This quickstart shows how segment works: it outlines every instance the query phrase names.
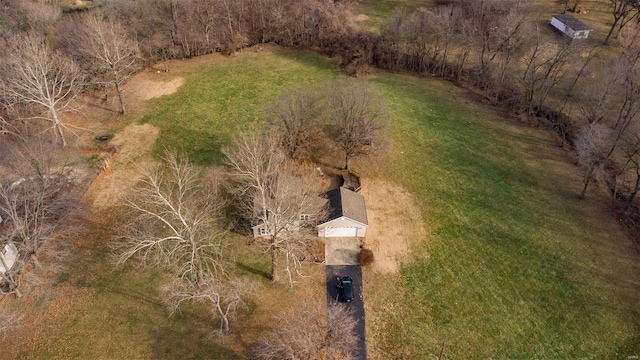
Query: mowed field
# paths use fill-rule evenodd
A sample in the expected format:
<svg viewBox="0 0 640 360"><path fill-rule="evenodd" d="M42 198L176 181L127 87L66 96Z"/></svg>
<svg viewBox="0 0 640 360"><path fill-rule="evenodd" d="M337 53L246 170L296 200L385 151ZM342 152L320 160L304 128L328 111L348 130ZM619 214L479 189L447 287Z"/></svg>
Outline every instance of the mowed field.
<svg viewBox="0 0 640 360"><path fill-rule="evenodd" d="M366 297L378 310L393 304L393 311L376 314L370 328L382 359L407 355L422 359L425 353L437 354L444 341L447 354L456 357L598 357L638 352L640 312L637 252L606 210L608 201L596 192L585 202L577 199L581 176L571 153L558 148L550 133L513 123L497 112L483 107L461 90L446 83L407 76L377 73L364 80L382 92L389 104L393 124L390 133L391 146L382 167L369 168L363 160L357 170L370 177L382 177L407 189L417 201L430 236L420 239L398 275L376 282L374 277ZM174 95L154 100L154 106L145 120L161 128L160 147L181 147L197 161L216 163L221 159L218 150L243 124L263 120L261 109L289 86L315 86L336 75L329 62L310 52L277 50L246 54L223 60L211 67L203 66L185 74L186 84ZM390 281L398 286L387 300L378 286L388 286Z"/></svg>
<svg viewBox="0 0 640 360"><path fill-rule="evenodd" d="M482 103L475 96L446 82L389 73L375 73L361 80L380 90L390 109L389 147L373 167L363 158L352 165L367 179L379 178L405 189L416 204L427 235L412 241L411 253L403 258L401 268L394 274L364 272L369 354L376 359L421 359L437 357L444 345L443 358L623 358L640 354L640 257L607 209L609 202L594 186L584 202L577 199L582 175L571 153L559 147L550 132L516 122ZM231 326L234 333L230 337L209 339L211 324L206 310L193 307L170 319L160 304L156 288L162 275L129 267L113 272L105 248L119 219L101 224L77 245L78 257L69 274L60 278L56 289L36 299L25 333L6 343L9 353L18 358L246 358L249 347L271 323L275 311L305 297L322 297L322 268L307 268L310 277L301 281L293 292L269 285L264 277L269 265L260 252L246 247L241 236L234 236L233 254L246 278L263 283L247 309ZM240 129L252 122L264 123L263 108L290 87L321 85L324 81L339 75L330 61L311 52L266 47L247 50L233 57L214 56L186 61L157 80L170 82L179 76L185 80L175 93L147 101L145 117L136 120L160 129L155 149L176 148L200 164L212 167L221 163L220 146L229 142ZM114 210L102 214L106 220L114 216Z"/></svg>
<svg viewBox="0 0 640 360"><path fill-rule="evenodd" d="M394 179L417 198L430 236L412 251L398 276L372 285L371 297L379 290L386 292L386 299L372 306L386 310L373 326L384 340L379 341L381 358L424 358L424 353L438 355L444 346L446 355L452 358L620 358L640 353L640 281L637 276L640 266L638 253L608 211L608 200L594 188L586 202L577 199L582 173L574 164L574 154L557 147L553 134L505 119L498 113L469 101L464 92L448 85L405 76L382 74L371 80L382 87L393 105L395 150L383 176ZM382 290L394 283L396 291Z"/></svg>

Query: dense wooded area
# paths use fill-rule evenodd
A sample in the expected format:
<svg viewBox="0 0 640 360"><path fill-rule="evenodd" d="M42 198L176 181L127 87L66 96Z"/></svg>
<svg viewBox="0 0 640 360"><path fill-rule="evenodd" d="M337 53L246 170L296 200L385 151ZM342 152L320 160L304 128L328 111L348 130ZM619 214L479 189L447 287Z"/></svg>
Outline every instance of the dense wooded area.
<svg viewBox="0 0 640 360"><path fill-rule="evenodd" d="M3 132L8 132L17 121L38 119L47 121L63 147L70 125L65 120L65 112L73 110L78 91L116 87L120 113L125 111L120 88L129 77L146 64L173 58L191 57L214 52L232 53L245 47L271 42L284 46L313 48L338 59L350 75L366 74L371 67L439 76L478 88L490 100L510 108L513 112L543 118L571 147L583 131L578 130L595 121L604 123L616 136L601 139L609 142L609 149L601 156L581 156L581 163L585 164L585 187L580 196L585 198L587 186L595 174L616 196L628 201L636 196L638 180L630 166L632 160L620 145L631 146L627 140L633 136L636 113L634 89L638 51L635 39L640 30L637 24L638 6L633 2L613 1L613 24L605 42L614 34L619 39L614 47L604 48L596 44L548 36L539 27L547 25L533 19L525 4L500 1L449 1L433 9L420 8L411 14L401 10L378 34L358 27L349 12L352 3L315 0L299 1L273 0L248 1L150 0L135 2L112 0L91 11L63 14L57 5L46 2L4 2L2 28L4 45L14 50L3 53ZM612 66L606 53L621 53Z"/></svg>
<svg viewBox="0 0 640 360"><path fill-rule="evenodd" d="M5 50L0 55L0 215L7 225L0 244L17 243L22 263L2 276L4 293L22 294L14 279L26 263L42 270L41 253L51 262L65 257L64 245L46 243L55 229L74 229L64 221L78 204L80 193L62 160L52 160L80 128L68 117L81 106L81 92L115 90L119 105L111 111L126 114L121 88L128 79L147 65L212 53L232 54L245 48L266 43L313 49L334 58L351 77L366 75L375 68L441 77L479 92L489 103L500 106L521 120L548 127L559 137L559 145L571 148L584 171L584 182L575 194L584 200L594 180L605 187L632 233L640 230L640 212L636 203L640 184L640 26L638 19L640 4L634 1L612 0L612 25L604 44L574 41L541 31L547 20L535 20L524 3L497 0L443 1L437 7L398 12L378 34L353 22L352 1L306 0L110 0L91 10L62 12L57 2L8 0L0 4L0 46ZM280 270L286 273L290 285L302 252L308 245L307 240L286 234L302 212L320 220L326 210L312 201L319 193L306 187L314 171L291 164L308 158L315 141L326 135L344 155L346 170L354 157L369 154L385 127L386 108L377 95L353 80L340 80L324 89L296 89L287 94L269 110L271 133L251 128L224 150L231 177L230 193L238 199L239 217L266 224L271 236L260 243L272 256L271 278L278 282ZM202 189L187 161L169 153L162 169L144 169L144 181L128 204L136 216L117 248L120 263L134 256L174 269L176 281L163 287L171 312L187 299L208 302L223 331L229 331L229 320L252 286L234 287L223 256L222 194L210 189ZM276 341L264 341L256 351L259 358L274 358L292 351ZM318 108L321 101L328 118L322 120ZM294 323L281 331L295 332L299 328ZM278 253L285 255L285 264L278 263ZM166 232L156 230L162 223Z"/></svg>

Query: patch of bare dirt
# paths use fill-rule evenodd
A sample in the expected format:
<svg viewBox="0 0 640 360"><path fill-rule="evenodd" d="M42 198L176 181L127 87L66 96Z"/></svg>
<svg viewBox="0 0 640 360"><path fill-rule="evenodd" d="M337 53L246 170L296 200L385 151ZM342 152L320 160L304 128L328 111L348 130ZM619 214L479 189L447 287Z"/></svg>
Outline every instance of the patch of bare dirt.
<svg viewBox="0 0 640 360"><path fill-rule="evenodd" d="M379 179L364 179L361 193L365 198L369 224L365 241L365 246L374 252L375 260L372 266L373 270L386 274L396 272L402 260L409 252L412 245L424 241L426 237L426 231L420 211L411 195L400 187Z"/></svg>
<svg viewBox="0 0 640 360"><path fill-rule="evenodd" d="M133 124L126 127L120 132L116 134L110 144L117 146L120 150L114 166L96 187L93 205L96 211L103 210L109 207L117 205L125 194L127 189L131 188L138 180L140 176L140 172L137 166L142 163L148 163L152 161L149 154L156 141L159 132L157 128L149 124L138 125Z"/></svg>
<svg viewBox="0 0 640 360"><path fill-rule="evenodd" d="M357 22L361 22L369 20L369 18L368 16L363 14L358 14L360 15L355 16L354 20Z"/></svg>
<svg viewBox="0 0 640 360"><path fill-rule="evenodd" d="M138 96L144 100L147 100L175 93L179 87L183 85L186 80L182 77L176 77L168 81L164 81L164 78L158 78L156 79L152 76L145 76L138 79L129 89L129 91L136 92ZM162 76L160 73L158 76Z"/></svg>

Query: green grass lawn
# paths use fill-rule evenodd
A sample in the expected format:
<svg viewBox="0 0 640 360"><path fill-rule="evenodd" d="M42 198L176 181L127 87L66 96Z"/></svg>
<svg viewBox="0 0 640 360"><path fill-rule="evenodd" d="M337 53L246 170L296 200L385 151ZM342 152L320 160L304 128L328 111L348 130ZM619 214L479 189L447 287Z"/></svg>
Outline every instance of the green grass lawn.
<svg viewBox="0 0 640 360"><path fill-rule="evenodd" d="M395 281L404 292L400 299L393 297L373 306L396 309L386 314L379 322L384 339L379 350L385 358L425 358L425 354L438 355L444 342L446 356L452 358L622 358L640 353L639 256L604 208L607 203L597 194L586 201L578 201L580 174L571 164L572 156L555 147L549 133L505 122L493 111L469 108L455 89L448 85L409 77L383 74L372 80L382 88L392 105L395 122L393 137L402 156L396 153L386 170L386 177L392 176L416 196L431 234L430 240L414 250Z"/></svg>
<svg viewBox="0 0 640 360"><path fill-rule="evenodd" d="M382 358L424 358L426 354L437 355L444 343L446 356L454 358L617 358L640 353L639 258L604 206L608 203L595 193L587 202L576 199L580 184L580 171L572 165L572 155L556 147L548 132L506 122L496 112L471 102L460 90L442 82L385 73L371 76L368 80L386 96L394 122L391 132L393 146L389 161L380 175L401 185L415 196L430 234L412 253L393 282L400 284L401 296L390 299L376 293L380 284L373 284L366 298L382 308L392 307L395 311L378 315L375 328L381 341L374 346ZM160 146L180 147L200 163L219 163L219 146L229 141L242 125L261 119L261 108L289 86L311 86L336 75L329 62L309 52L278 50L226 59L211 68L203 68L186 75L187 82L175 95L153 100L153 108L145 120L161 128Z"/></svg>
<svg viewBox="0 0 640 360"><path fill-rule="evenodd" d="M193 161L202 164L219 163L221 159L220 148L223 144L228 144L243 126L256 121L264 121L264 109L267 104L277 98L288 88L318 86L324 81L336 75L329 61L310 52L278 50L265 56L250 50L248 54L238 57L230 57L219 59L217 65L195 70L183 75L187 82L173 95L152 100L149 106L149 111L142 121L151 123L160 129L160 140L156 147L159 152L163 147L180 149L190 155Z"/></svg>

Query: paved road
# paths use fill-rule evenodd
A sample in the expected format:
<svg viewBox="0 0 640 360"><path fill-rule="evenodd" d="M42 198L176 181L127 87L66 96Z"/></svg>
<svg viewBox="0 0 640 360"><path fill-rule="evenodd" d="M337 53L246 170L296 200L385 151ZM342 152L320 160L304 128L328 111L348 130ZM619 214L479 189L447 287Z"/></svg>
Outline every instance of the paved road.
<svg viewBox="0 0 640 360"><path fill-rule="evenodd" d="M354 293L354 301L346 305L353 308L353 319L356 323L356 332L359 337L359 347L358 351L355 355L355 359L363 360L367 360L367 355L365 339L365 319L364 304L362 286L362 270L360 266L356 265L326 265L327 303L335 302L338 297L340 291L336 286L338 282L337 279L338 276L349 276L353 279Z"/></svg>

